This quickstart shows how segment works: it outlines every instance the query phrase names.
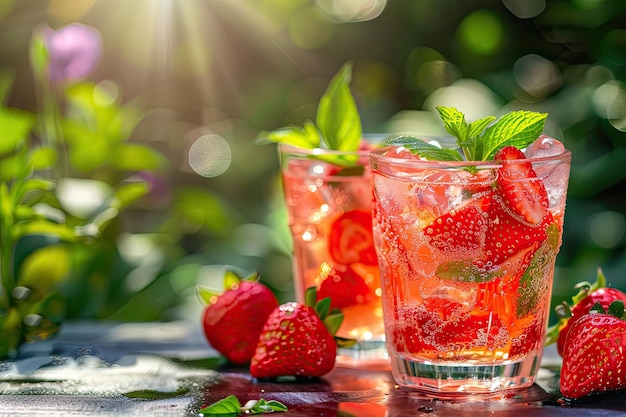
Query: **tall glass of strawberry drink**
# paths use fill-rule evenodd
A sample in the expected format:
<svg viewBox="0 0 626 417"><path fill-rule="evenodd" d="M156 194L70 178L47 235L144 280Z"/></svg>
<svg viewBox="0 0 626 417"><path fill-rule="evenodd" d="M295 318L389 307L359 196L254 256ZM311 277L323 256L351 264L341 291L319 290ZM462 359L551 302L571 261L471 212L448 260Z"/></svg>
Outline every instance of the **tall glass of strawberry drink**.
<svg viewBox="0 0 626 417"><path fill-rule="evenodd" d="M373 180L374 239L380 265L387 344L394 378L399 385L444 396L490 393L530 386L534 382L540 363L549 313L552 284L556 256L560 246L571 155L559 141L541 134L535 141L520 150L514 146L501 146L486 160L470 161L439 152L429 146L441 147L436 140L413 143L404 137L390 142L393 146L373 151L370 156ZM447 125L448 130L457 133L465 128L463 119L459 127ZM459 135L468 135L471 125ZM500 132L487 130L490 137Z"/></svg>
<svg viewBox="0 0 626 417"><path fill-rule="evenodd" d="M355 152L346 152L323 149L307 149L281 144L279 148L281 161L281 171L289 224L293 240L293 261L296 298L302 303L306 288L314 286L318 288L318 299L331 297L331 308L340 308L344 314L344 320L336 336L357 340L357 344L349 348L338 348L337 365L356 366L388 365L388 358L384 342L384 329L382 317L381 291L376 253L373 245L371 205L372 200L371 183L367 147Z"/></svg>

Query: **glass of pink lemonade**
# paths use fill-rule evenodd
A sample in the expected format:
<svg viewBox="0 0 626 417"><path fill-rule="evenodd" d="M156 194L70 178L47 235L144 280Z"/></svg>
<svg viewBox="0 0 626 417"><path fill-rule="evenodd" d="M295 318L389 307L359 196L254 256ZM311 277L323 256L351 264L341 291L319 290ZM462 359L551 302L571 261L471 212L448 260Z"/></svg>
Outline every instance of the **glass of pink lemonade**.
<svg viewBox="0 0 626 417"><path fill-rule="evenodd" d="M370 154L373 183L374 239L380 265L386 337L393 375L399 385L441 395L488 393L530 386L534 381L540 364L548 318L555 261L561 243L564 212L571 158L571 153L557 140L542 135L518 156L505 155L481 162L427 160L399 145L375 150Z"/></svg>
<svg viewBox="0 0 626 417"><path fill-rule="evenodd" d="M348 366L369 366L388 365L388 357L385 347L381 300L381 291L377 258L373 244L371 207L372 203L371 178L367 151L344 152L324 149L307 149L281 144L279 148L283 185L289 224L293 239L293 259L296 300L303 302L305 290L313 285L318 289L318 299L331 297L331 307L341 308L345 318L336 336L357 340L356 345L338 350L337 364Z"/></svg>

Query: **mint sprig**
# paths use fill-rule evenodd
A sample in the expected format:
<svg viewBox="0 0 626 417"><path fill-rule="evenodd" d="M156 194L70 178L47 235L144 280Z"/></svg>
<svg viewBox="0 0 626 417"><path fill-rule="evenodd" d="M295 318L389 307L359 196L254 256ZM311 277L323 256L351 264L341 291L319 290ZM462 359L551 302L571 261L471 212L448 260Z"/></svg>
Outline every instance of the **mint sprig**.
<svg viewBox="0 0 626 417"><path fill-rule="evenodd" d="M258 134L255 140L256 144L281 143L307 149L319 148L339 151L352 152L358 150L362 137L362 124L355 100L349 87L352 76L352 63L348 61L330 81L318 104L315 122L311 120L305 120L303 126L291 125L270 131L263 131ZM336 160L328 161L343 166L353 165L357 160L353 158L345 158ZM328 160L328 156L322 158Z"/></svg>
<svg viewBox="0 0 626 417"><path fill-rule="evenodd" d="M491 160L499 149L506 146L514 146L522 150L537 139L544 129L547 114L524 110L508 112L497 120L495 116L490 116L468 123L464 114L454 107L446 107L440 106L436 108L447 132L456 138L459 151L450 149L443 149L412 136L403 136L390 139L386 144L402 146L426 159L435 160L452 161L456 160L479 161Z"/></svg>
<svg viewBox="0 0 626 417"><path fill-rule="evenodd" d="M230 395L210 405L199 410L200 416L210 416L233 417L244 415L262 414L267 413L280 412L284 412L288 410L284 404L274 400L267 401L263 399L248 401L243 407L235 395Z"/></svg>

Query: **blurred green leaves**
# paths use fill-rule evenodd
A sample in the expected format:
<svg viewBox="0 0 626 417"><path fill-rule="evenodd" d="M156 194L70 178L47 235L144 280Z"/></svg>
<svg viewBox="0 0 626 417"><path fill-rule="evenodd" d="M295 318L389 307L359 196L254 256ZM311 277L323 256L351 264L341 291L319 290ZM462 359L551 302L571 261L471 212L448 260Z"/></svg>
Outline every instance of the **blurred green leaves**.
<svg viewBox="0 0 626 417"><path fill-rule="evenodd" d="M94 295L98 288L88 281L90 275L75 275L85 271L86 265L97 265L91 276L98 276L106 283L113 272L94 260L116 253L116 233L108 234L107 230L124 210L151 192L149 184L135 175L139 172L167 168L167 161L161 154L146 146L130 142L130 137L146 114L135 102L122 103L117 84L108 81L95 84L85 79L75 78L68 82L59 77L52 85L48 66L55 57L47 42L57 33L48 29L33 35L30 52L33 72L43 105L36 114L0 104L0 124L3 130L0 152L0 298L1 358L15 355L21 343L45 338L57 333L69 305L79 299L92 307L107 308L106 304L93 303ZM7 72L0 77L0 98L6 98L13 82L13 73ZM59 29L95 39L93 29L79 25ZM59 74L78 76L65 68L56 67ZM82 285L66 286L71 280L82 281ZM107 292L111 298L119 292ZM108 246L112 251L101 251Z"/></svg>

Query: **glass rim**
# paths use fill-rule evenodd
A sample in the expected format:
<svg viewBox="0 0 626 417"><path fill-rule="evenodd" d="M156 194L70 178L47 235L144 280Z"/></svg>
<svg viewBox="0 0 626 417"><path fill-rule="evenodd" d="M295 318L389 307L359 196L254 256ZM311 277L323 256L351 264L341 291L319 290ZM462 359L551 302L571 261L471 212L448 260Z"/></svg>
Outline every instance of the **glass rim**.
<svg viewBox="0 0 626 417"><path fill-rule="evenodd" d="M315 148L304 148L293 145L283 143L279 143L278 146L279 151L283 154L293 154L305 156L333 155L356 155L364 157L368 156L373 149L360 149L352 151L339 150L335 150L324 148L317 147Z"/></svg>
<svg viewBox="0 0 626 417"><path fill-rule="evenodd" d="M481 169L492 169L501 167L503 165L497 160L486 160L478 161L456 160L452 161L442 160L423 160L399 158L385 155L388 151L403 147L400 145L392 145L374 149L368 151L369 158L371 163L381 163L390 166L424 168L454 168L477 167ZM533 165L553 164L567 162L571 162L572 152L566 148L564 151L557 154L546 156L512 160L507 160L507 163L526 163L530 162Z"/></svg>

